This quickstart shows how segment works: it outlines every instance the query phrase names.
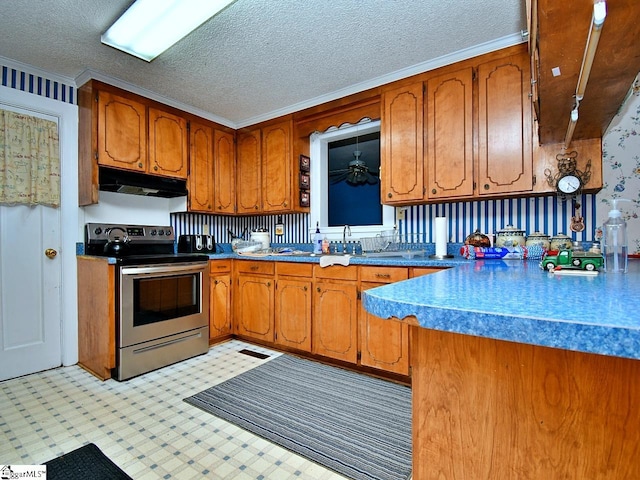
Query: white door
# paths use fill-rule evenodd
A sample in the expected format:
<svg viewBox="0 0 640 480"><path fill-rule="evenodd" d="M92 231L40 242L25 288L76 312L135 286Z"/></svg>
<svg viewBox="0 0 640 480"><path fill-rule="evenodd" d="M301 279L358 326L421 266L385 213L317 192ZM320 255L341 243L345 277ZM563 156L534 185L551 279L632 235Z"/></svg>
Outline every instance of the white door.
<svg viewBox="0 0 640 480"><path fill-rule="evenodd" d="M81 233L78 229L77 180L77 129L78 121L77 106L6 87L0 85L0 108L21 112L57 122L60 135L61 163L61 208L16 206L0 206L0 381L62 365L71 365L77 363L77 310L75 244ZM58 253L51 259L44 254L48 248Z"/></svg>
<svg viewBox="0 0 640 480"><path fill-rule="evenodd" d="M58 253L60 249L60 209L40 206L35 207L21 206L0 206L0 381L62 365L61 342L61 263Z"/></svg>

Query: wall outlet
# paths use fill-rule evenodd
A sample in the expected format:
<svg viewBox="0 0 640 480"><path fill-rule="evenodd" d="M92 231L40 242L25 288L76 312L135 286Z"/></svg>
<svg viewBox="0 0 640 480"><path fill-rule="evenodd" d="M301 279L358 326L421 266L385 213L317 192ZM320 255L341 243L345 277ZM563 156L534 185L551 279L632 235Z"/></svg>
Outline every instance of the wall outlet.
<svg viewBox="0 0 640 480"><path fill-rule="evenodd" d="M401 207L396 207L396 220L399 221L404 221L405 219L405 208Z"/></svg>

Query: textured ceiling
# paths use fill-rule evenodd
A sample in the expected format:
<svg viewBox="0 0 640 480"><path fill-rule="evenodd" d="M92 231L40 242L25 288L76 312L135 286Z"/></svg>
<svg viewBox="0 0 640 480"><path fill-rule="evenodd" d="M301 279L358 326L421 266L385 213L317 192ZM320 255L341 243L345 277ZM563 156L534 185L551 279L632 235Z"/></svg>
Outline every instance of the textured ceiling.
<svg viewBox="0 0 640 480"><path fill-rule="evenodd" d="M134 58L100 43L100 35L130 6L131 0L1 0L0 5L0 56L68 78L79 84L92 77L144 94L233 127L243 126L359 91L465 57L519 41L520 31L526 29L525 0L301 0L239 0L150 63Z"/></svg>

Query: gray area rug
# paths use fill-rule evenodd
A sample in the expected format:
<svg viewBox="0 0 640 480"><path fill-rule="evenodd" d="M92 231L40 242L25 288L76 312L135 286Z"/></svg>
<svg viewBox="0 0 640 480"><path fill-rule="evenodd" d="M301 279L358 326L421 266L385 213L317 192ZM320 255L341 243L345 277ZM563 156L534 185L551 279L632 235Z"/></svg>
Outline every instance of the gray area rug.
<svg viewBox="0 0 640 480"><path fill-rule="evenodd" d="M186 399L188 403L232 423L354 480L405 480L410 476L412 463L411 410L411 388L357 373L288 355L281 355L249 371Z"/></svg>

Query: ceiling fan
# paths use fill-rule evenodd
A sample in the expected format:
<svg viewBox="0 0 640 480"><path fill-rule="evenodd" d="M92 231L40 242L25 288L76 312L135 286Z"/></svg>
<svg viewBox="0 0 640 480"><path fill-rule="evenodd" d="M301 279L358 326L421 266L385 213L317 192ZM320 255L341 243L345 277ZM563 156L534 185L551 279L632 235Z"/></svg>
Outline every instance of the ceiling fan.
<svg viewBox="0 0 640 480"><path fill-rule="evenodd" d="M335 170L329 172L330 181L333 185L344 180L348 183L357 185L366 183L372 185L378 184L379 180L377 173L370 172L367 165L360 157L362 152L357 149L353 152L354 160L349 161L348 168Z"/></svg>

